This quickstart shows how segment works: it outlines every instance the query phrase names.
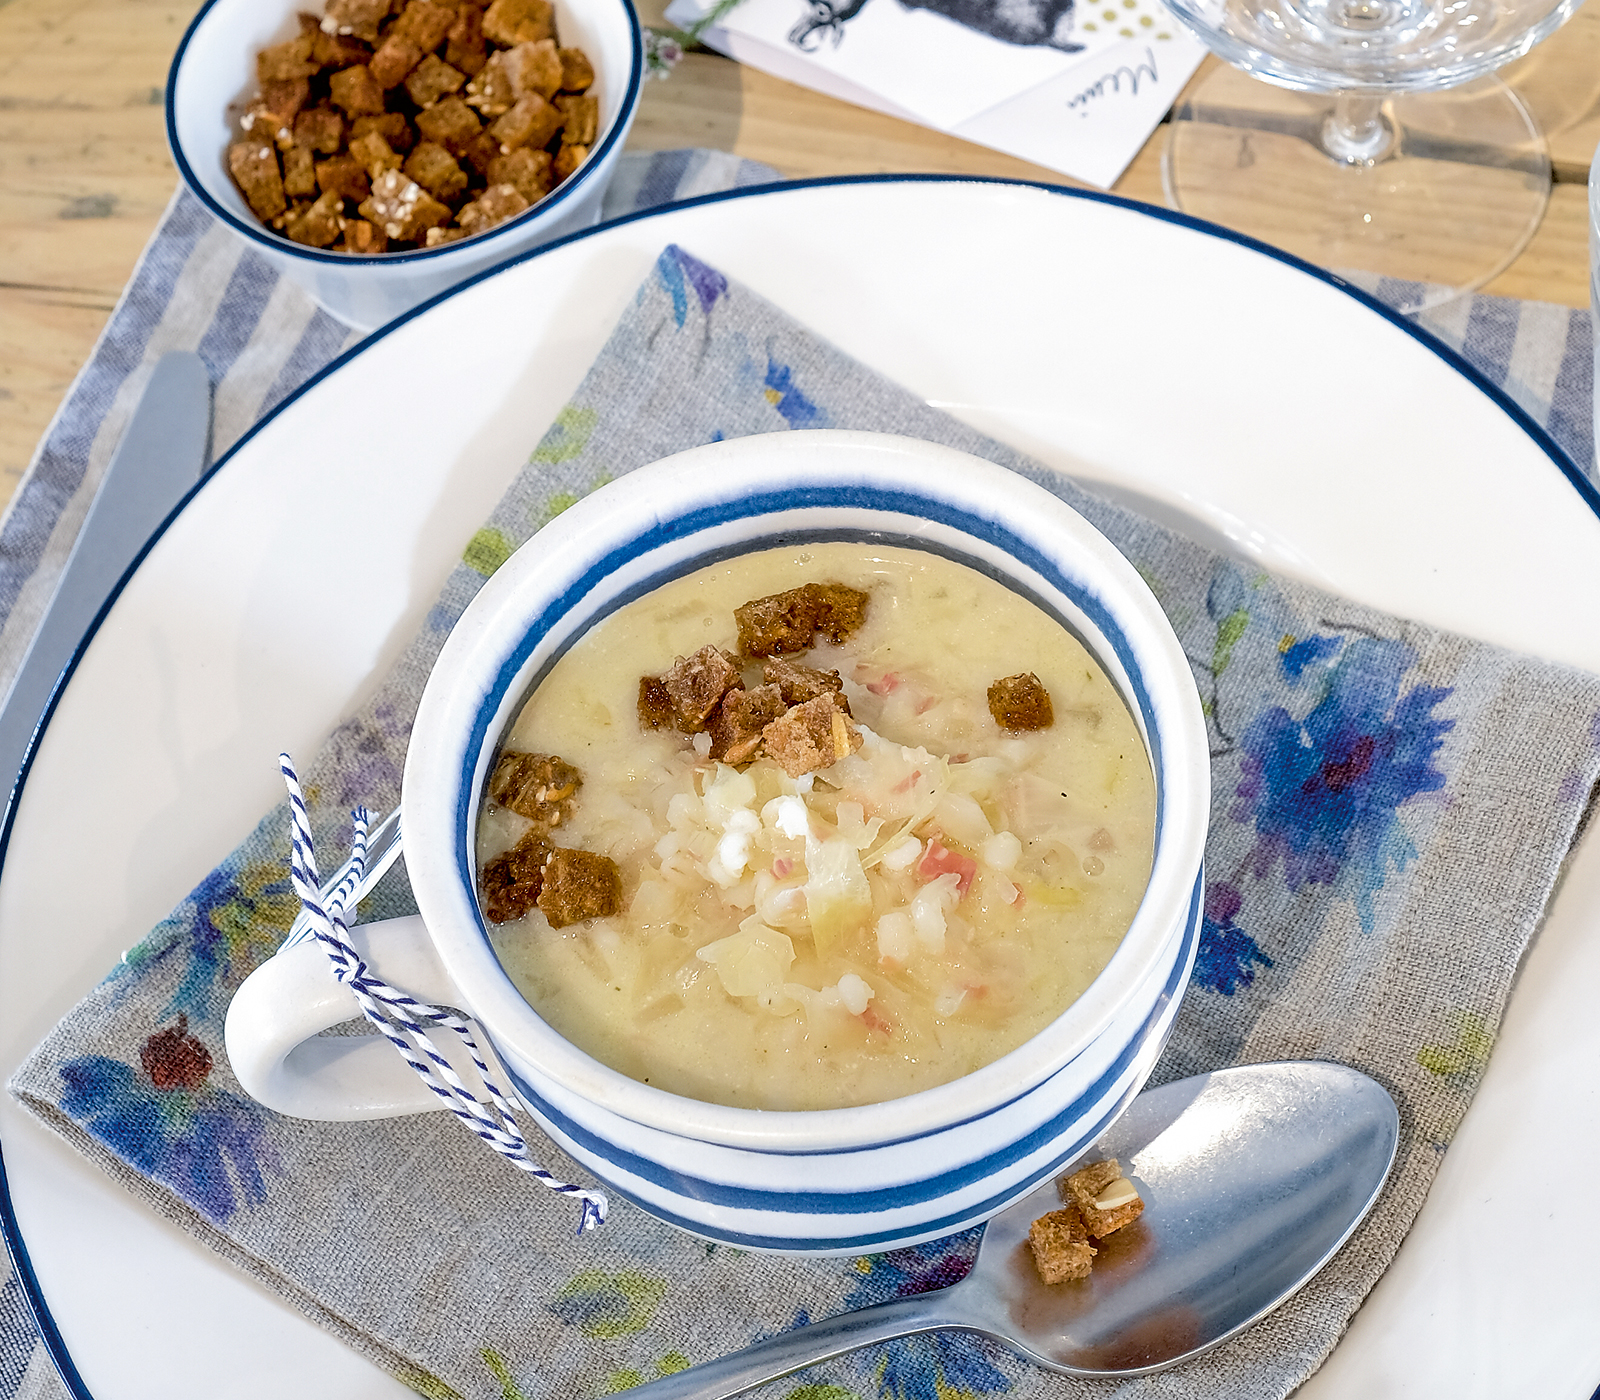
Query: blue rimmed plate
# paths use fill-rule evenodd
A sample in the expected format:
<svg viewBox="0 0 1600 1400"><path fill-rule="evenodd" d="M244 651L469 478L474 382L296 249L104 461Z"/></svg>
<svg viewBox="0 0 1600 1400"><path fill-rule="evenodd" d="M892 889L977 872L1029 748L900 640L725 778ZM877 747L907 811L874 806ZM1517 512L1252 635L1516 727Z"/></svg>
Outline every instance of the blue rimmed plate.
<svg viewBox="0 0 1600 1400"><path fill-rule="evenodd" d="M1068 472L1106 483L1260 559L1379 606L1600 670L1600 616L1587 604L1600 554L1600 519L1552 446L1480 379L1366 301L1298 266L1156 211L1024 185L892 178L819 184L703 201L598 230L473 286L380 336L281 410L219 469L144 561L84 656L41 746L0 873L0 1049L7 1071L278 797L271 754L310 751L404 648L466 541L580 377L664 243L677 242L761 292L837 345L957 415ZM1573 1186L1572 1169L1600 1149L1600 1107L1574 1095L1571 1065L1595 1062L1600 1035L1585 989L1600 983L1600 856L1580 851L1524 974L1484 1085L1413 1233L1334 1357L1302 1395L1359 1395L1379 1389L1587 1394L1595 1379L1587 1328L1600 1288L1570 1262L1600 1245L1600 1207ZM222 1374L232 1396L398 1396L410 1394L137 1204L5 1101L0 1120L15 1228L64 1346L96 1400L215 1395ZM429 357L449 417L410 416L402 392L427 346L473 344L473 357ZM1506 1254L1477 1247L1500 1228L1499 1182L1542 1204ZM81 880L86 790L95 796L96 881ZM337 599L339 629L302 625L327 616Z"/></svg>

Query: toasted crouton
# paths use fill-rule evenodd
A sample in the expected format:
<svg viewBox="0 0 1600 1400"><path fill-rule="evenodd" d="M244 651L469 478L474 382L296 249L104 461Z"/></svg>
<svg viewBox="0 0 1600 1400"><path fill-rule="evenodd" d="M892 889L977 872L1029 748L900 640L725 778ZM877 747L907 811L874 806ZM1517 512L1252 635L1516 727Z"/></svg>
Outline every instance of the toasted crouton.
<svg viewBox="0 0 1600 1400"><path fill-rule="evenodd" d="M487 46L482 31L482 11L470 4L464 4L460 8L448 33L444 57L446 62L471 77L481 71L487 60Z"/></svg>
<svg viewBox="0 0 1600 1400"><path fill-rule="evenodd" d="M516 846L486 863L480 876L484 913L491 922L503 923L524 917L537 902L543 883L543 867L551 852L549 844L535 832L529 832Z"/></svg>
<svg viewBox="0 0 1600 1400"><path fill-rule="evenodd" d="M568 92L585 92L595 81L595 72L587 56L581 49L561 48L557 52L562 65L561 90Z"/></svg>
<svg viewBox="0 0 1600 1400"><path fill-rule="evenodd" d="M462 207L456 218L463 237L483 232L526 210L530 204L512 184L502 184L488 187L472 202Z"/></svg>
<svg viewBox="0 0 1600 1400"><path fill-rule="evenodd" d="M580 771L557 756L508 750L501 753L489 781L488 792L490 800L530 820L536 830L548 833L570 818L582 780Z"/></svg>
<svg viewBox="0 0 1600 1400"><path fill-rule="evenodd" d="M275 135L286 128L292 129L298 115L309 99L310 82L304 78L263 82L260 101L254 110L259 114L266 115Z"/></svg>
<svg viewBox="0 0 1600 1400"><path fill-rule="evenodd" d="M304 208L297 208L285 226L285 232L290 239L303 245L324 248L333 244L341 233L340 220L343 204L336 192L330 191L320 194L315 202Z"/></svg>
<svg viewBox="0 0 1600 1400"><path fill-rule="evenodd" d="M324 192L331 191L354 206L362 202L370 195L370 179L358 160L347 155L317 162L315 168L315 177L319 188Z"/></svg>
<svg viewBox="0 0 1600 1400"><path fill-rule="evenodd" d="M767 684L751 689L732 689L725 695L706 726L712 740L709 757L735 766L753 759L760 748L765 726L784 714L787 708L778 685Z"/></svg>
<svg viewBox="0 0 1600 1400"><path fill-rule="evenodd" d="M436 142L458 157L466 152L468 144L483 130L479 119L459 96L449 96L439 101L432 107L416 114L416 127L422 138Z"/></svg>
<svg viewBox="0 0 1600 1400"><path fill-rule="evenodd" d="M785 704L790 706L802 704L824 694L838 694L841 707L849 714L849 704L842 696L843 682L838 670L823 671L779 658L769 658L764 661L762 669L764 682L779 686Z"/></svg>
<svg viewBox="0 0 1600 1400"><path fill-rule="evenodd" d="M402 113L384 113L363 115L353 119L350 128L350 138L352 142L374 132L382 136L390 148L395 152L403 154L409 151L414 143L414 137L410 127Z"/></svg>
<svg viewBox="0 0 1600 1400"><path fill-rule="evenodd" d="M228 165L230 173L257 217L269 222L287 207L277 153L271 145L254 139L229 146Z"/></svg>
<svg viewBox="0 0 1600 1400"><path fill-rule="evenodd" d="M819 630L836 643L842 642L863 624L870 595L838 583L811 584L747 602L735 611L741 649L746 655L763 657L800 652L810 648Z"/></svg>
<svg viewBox="0 0 1600 1400"><path fill-rule="evenodd" d="M489 185L512 184L530 205L550 192L553 185L552 162L550 154L543 150L533 150L526 147L519 148L506 155L500 155L496 146L488 164L486 176Z"/></svg>
<svg viewBox="0 0 1600 1400"><path fill-rule="evenodd" d="M387 245L387 240L384 234L368 221L360 219L347 219L338 250L357 255L369 256L385 252Z"/></svg>
<svg viewBox="0 0 1600 1400"><path fill-rule="evenodd" d="M1029 1240L1038 1274L1045 1284L1056 1284L1086 1278L1090 1274L1096 1250L1089 1242L1084 1224L1075 1206L1069 1205L1034 1220L1029 1231Z"/></svg>
<svg viewBox="0 0 1600 1400"><path fill-rule="evenodd" d="M313 39L309 33L303 32L293 39L261 50L257 56L257 77L262 86L275 81L308 78L319 70L312 57Z"/></svg>
<svg viewBox="0 0 1600 1400"><path fill-rule="evenodd" d="M522 95L507 112L495 119L489 128L490 134L499 142L503 154L522 146L543 147L562 127L561 111L535 92Z"/></svg>
<svg viewBox="0 0 1600 1400"><path fill-rule="evenodd" d="M563 144L590 146L598 137L598 120L599 108L597 98L588 95L562 94L555 98L555 104L564 117L563 132Z"/></svg>
<svg viewBox="0 0 1600 1400"><path fill-rule="evenodd" d="M337 36L351 36L368 43L378 40L380 24L388 17L390 9L389 0L328 0L320 27L327 34Z"/></svg>
<svg viewBox="0 0 1600 1400"><path fill-rule="evenodd" d="M318 185L316 180L314 156L310 150L299 146L293 146L282 155L283 186L286 197L292 200L314 197L318 192Z"/></svg>
<svg viewBox="0 0 1600 1400"><path fill-rule="evenodd" d="M554 30L554 9L548 0L493 0L484 15L482 25L484 35L489 39L508 48L520 43L552 38Z"/></svg>
<svg viewBox="0 0 1600 1400"><path fill-rule="evenodd" d="M467 189L468 178L453 156L439 144L424 141L418 144L405 161L402 171L436 198L449 203Z"/></svg>
<svg viewBox="0 0 1600 1400"><path fill-rule="evenodd" d="M797 588L749 601L735 610L741 652L746 655L764 657L802 652L810 647L816 629L816 602L806 588Z"/></svg>
<svg viewBox="0 0 1600 1400"><path fill-rule="evenodd" d="M505 50L497 50L488 55L485 63L467 85L464 101L486 118L494 118L508 111L519 96L513 87L510 74L505 65Z"/></svg>
<svg viewBox="0 0 1600 1400"><path fill-rule="evenodd" d="M1032 731L1050 727L1053 723L1053 709L1049 694L1036 675L1029 672L998 679L990 685L987 692L988 705L992 716L1002 728L1011 731Z"/></svg>
<svg viewBox="0 0 1600 1400"><path fill-rule="evenodd" d="M443 43L456 18L455 7L436 3L432 0L410 0L388 32L416 45L424 53L431 53Z"/></svg>
<svg viewBox="0 0 1600 1400"><path fill-rule="evenodd" d="M546 860L537 905L552 927L558 929L587 919L612 915L621 909L621 882L619 869L609 857L577 849L556 848Z"/></svg>
<svg viewBox="0 0 1600 1400"><path fill-rule="evenodd" d="M371 59L372 49L368 44L352 35L325 34L320 28L313 35L312 60L322 69L338 70L358 64L366 63Z"/></svg>
<svg viewBox="0 0 1600 1400"><path fill-rule="evenodd" d="M1059 1188L1062 1199L1075 1206L1082 1218L1089 1235L1096 1239L1102 1239L1136 1219L1144 1210L1144 1203L1133 1186L1122 1174L1119 1162L1115 1158L1086 1167L1064 1179Z"/></svg>
<svg viewBox="0 0 1600 1400"><path fill-rule="evenodd" d="M522 187L518 180L509 176L498 180L490 178L490 167L497 158L502 158L499 144L487 131L479 130L456 154L480 176L484 177L490 186L509 183L521 193ZM548 158L548 153L537 152Z"/></svg>
<svg viewBox="0 0 1600 1400"><path fill-rule="evenodd" d="M678 727L689 734L702 730L719 703L728 692L743 685L742 675L730 657L714 646L708 645L690 657L679 657L662 678L677 715Z"/></svg>
<svg viewBox="0 0 1600 1400"><path fill-rule="evenodd" d="M383 89L387 90L398 86L423 58L423 51L419 46L391 30L380 45L367 66L373 79Z"/></svg>
<svg viewBox="0 0 1600 1400"><path fill-rule="evenodd" d="M676 727L676 713L670 694L661 677L642 676L639 683L638 712L641 728L656 729Z"/></svg>
<svg viewBox="0 0 1600 1400"><path fill-rule="evenodd" d="M374 77L369 65L361 64L346 68L332 74L329 79L330 100L352 118L367 115L379 115L384 113L384 89Z"/></svg>
<svg viewBox="0 0 1600 1400"><path fill-rule="evenodd" d="M763 730L762 742L764 750L793 778L824 769L861 747L863 738L859 729L837 704L835 696L831 692L791 708Z"/></svg>
<svg viewBox="0 0 1600 1400"><path fill-rule="evenodd" d="M451 209L436 200L401 171L390 169L373 178L370 197L359 206L360 215L380 227L391 240L420 241L428 229L444 223L450 218Z"/></svg>
<svg viewBox="0 0 1600 1400"><path fill-rule="evenodd" d="M465 74L431 53L426 55L404 80L405 91L419 107L429 107L443 97L459 90L467 80Z"/></svg>
<svg viewBox="0 0 1600 1400"><path fill-rule="evenodd" d="M344 136L344 120L331 105L320 105L299 111L294 120L294 144L324 156L332 156L338 153Z"/></svg>
<svg viewBox="0 0 1600 1400"><path fill-rule="evenodd" d="M553 161L552 170L555 180L559 182L569 179L583 163L589 152L589 147L585 145L561 144Z"/></svg>
<svg viewBox="0 0 1600 1400"><path fill-rule="evenodd" d="M551 39L520 44L499 55L501 64L510 83L514 97L519 98L529 93L535 93L547 100L551 100L562 87L563 70L556 46Z"/></svg>
<svg viewBox="0 0 1600 1400"><path fill-rule="evenodd" d="M380 131L372 130L352 139L349 146L348 158L353 160L374 180L389 171L400 170L403 160L391 147Z"/></svg>

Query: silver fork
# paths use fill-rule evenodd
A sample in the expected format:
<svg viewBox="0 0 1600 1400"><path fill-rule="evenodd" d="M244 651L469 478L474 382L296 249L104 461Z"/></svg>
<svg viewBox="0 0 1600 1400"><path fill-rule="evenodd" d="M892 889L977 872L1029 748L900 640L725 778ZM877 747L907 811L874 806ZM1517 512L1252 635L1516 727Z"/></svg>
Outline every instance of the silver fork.
<svg viewBox="0 0 1600 1400"><path fill-rule="evenodd" d="M346 904L347 908L354 909L360 901L386 874L403 850L399 807L369 829L364 870ZM302 908L278 951L282 951L314 936L310 918ZM354 858L348 860L321 885L320 894L325 901L343 880L354 870Z"/></svg>

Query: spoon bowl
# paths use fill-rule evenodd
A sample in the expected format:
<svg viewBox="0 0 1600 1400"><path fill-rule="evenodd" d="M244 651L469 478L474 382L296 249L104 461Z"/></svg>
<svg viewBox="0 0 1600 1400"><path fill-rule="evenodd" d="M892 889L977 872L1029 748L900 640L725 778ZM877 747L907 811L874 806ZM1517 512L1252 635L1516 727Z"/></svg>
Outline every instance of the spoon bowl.
<svg viewBox="0 0 1600 1400"><path fill-rule="evenodd" d="M1042 1365L1077 1375L1133 1375L1163 1369L1219 1344L1259 1320L1298 1290L1336 1253L1375 1202L1395 1157L1399 1116L1387 1091L1365 1075L1332 1063L1302 1062L1239 1067L1168 1084L1140 1095L1089 1155L1090 1161L1116 1157L1146 1203L1142 1217L1102 1241L1089 1278L1060 1286L1041 1283L1027 1242L1030 1222L1061 1204L1053 1182L1035 1191L989 1223L974 1268L960 1287L966 1307L983 1310L981 1328Z"/></svg>
<svg viewBox="0 0 1600 1400"><path fill-rule="evenodd" d="M629 1391L632 1400L716 1400L871 1343L944 1327L982 1332L1047 1369L1085 1377L1123 1377L1159 1371L1209 1350L1261 1319L1309 1281L1341 1247L1376 1201L1395 1158L1400 1121L1393 1100L1379 1084L1357 1071L1323 1062L1284 1062L1227 1069L1167 1084L1141 1094L1083 1160L1116 1158L1146 1203L1142 1216L1101 1243L1089 1278L1051 1286L1040 1281L1027 1240L1031 1221L1061 1205L1054 1182L1036 1189L989 1221L973 1269L954 1286L836 1316Z"/></svg>

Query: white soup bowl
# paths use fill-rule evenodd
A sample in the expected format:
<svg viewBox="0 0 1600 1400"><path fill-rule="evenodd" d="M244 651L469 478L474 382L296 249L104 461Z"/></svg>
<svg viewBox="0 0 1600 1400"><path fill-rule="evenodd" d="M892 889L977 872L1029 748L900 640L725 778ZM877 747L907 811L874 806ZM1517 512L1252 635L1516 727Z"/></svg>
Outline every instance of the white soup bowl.
<svg viewBox="0 0 1600 1400"><path fill-rule="evenodd" d="M922 441L860 433L806 430L702 446L631 473L567 509L497 570L461 616L432 670L415 722L403 778L402 817L407 867L421 917L355 931L378 973L421 998L466 1009L480 1022L516 1092L549 1134L594 1176L651 1213L703 1237L745 1248L824 1253L879 1251L947 1234L985 1220L1082 1155L1141 1088L1170 1031L1198 946L1210 780L1206 733L1191 669L1167 621L1137 571L1083 518L1041 487L990 463ZM1145 742L1156 782L1156 836L1151 880L1124 940L1086 992L1032 1040L961 1079L885 1103L816 1111L759 1111L690 1100L624 1076L567 1042L535 1013L496 960L476 892L475 822L498 745L530 691L572 642L615 608L673 579L735 554L811 539L860 540L931 551L988 574L1043 608L1086 644L1125 701ZM272 1107L314 1118L369 1118L439 1106L387 1043L308 1037L354 1013L315 943L286 950L249 979L230 1012L227 1047L242 1085Z"/></svg>

